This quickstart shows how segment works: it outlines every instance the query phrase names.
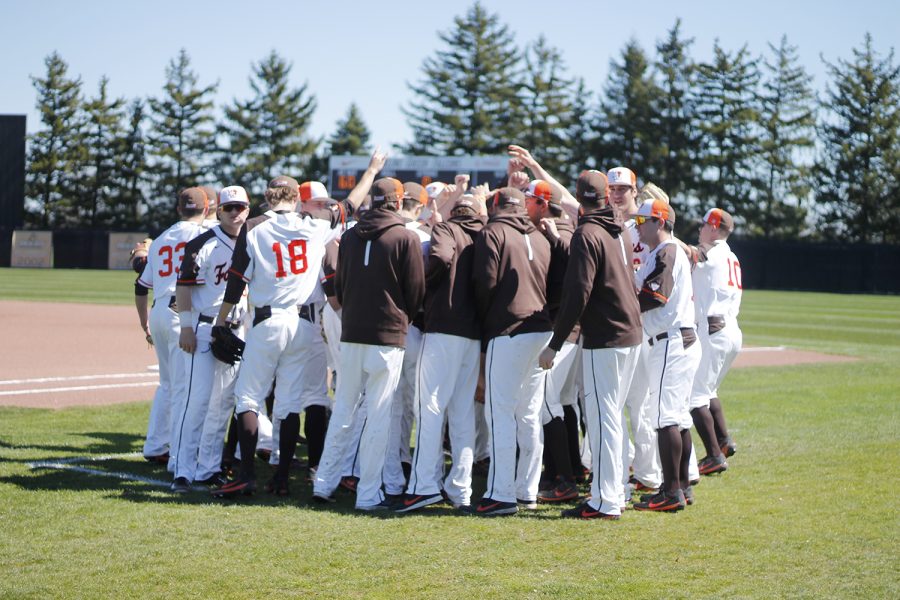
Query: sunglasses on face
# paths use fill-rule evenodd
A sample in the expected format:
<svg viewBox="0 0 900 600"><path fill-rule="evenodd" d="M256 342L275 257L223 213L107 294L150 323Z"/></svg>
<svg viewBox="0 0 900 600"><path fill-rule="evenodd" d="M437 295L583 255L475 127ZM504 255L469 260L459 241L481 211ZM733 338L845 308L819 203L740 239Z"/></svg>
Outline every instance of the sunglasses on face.
<svg viewBox="0 0 900 600"><path fill-rule="evenodd" d="M636 216L635 219L635 223L638 225L642 225L652 219L651 217L640 216Z"/></svg>
<svg viewBox="0 0 900 600"><path fill-rule="evenodd" d="M220 207L223 212L234 212L239 213L243 211L246 207L240 204L228 204Z"/></svg>

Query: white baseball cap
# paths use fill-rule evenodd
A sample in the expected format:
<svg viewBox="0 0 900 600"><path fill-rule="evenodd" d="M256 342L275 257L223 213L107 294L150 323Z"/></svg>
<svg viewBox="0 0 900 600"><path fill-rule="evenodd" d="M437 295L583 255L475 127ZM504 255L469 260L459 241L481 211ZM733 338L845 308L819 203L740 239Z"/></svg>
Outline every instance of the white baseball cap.
<svg viewBox="0 0 900 600"><path fill-rule="evenodd" d="M300 184L299 189L300 197L302 202L306 202L312 200L325 200L330 199L325 187L321 182L315 181L307 181Z"/></svg>
<svg viewBox="0 0 900 600"><path fill-rule="evenodd" d="M628 168L619 166L621 167L614 167L607 172L608 186L625 186L636 187L637 178L634 172Z"/></svg>
<svg viewBox="0 0 900 600"><path fill-rule="evenodd" d="M250 201L245 189L241 186L230 186L223 188L219 194L219 207L228 204L242 204L249 207Z"/></svg>

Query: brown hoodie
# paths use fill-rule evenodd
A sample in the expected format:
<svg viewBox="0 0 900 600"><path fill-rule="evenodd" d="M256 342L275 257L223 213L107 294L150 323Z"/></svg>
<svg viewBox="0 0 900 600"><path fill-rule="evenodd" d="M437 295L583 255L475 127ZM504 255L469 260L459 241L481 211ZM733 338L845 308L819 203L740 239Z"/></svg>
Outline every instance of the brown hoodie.
<svg viewBox="0 0 900 600"><path fill-rule="evenodd" d="M374 208L362 214L356 226L343 234L338 252L338 266L334 281L336 298L342 306L342 342L404 347L409 323L420 307L424 296L424 270L421 246L418 236L404 227L404 221L397 213L384 208Z"/></svg>
<svg viewBox="0 0 900 600"><path fill-rule="evenodd" d="M453 335L470 339L481 340L480 325L476 310L472 277L475 250L474 241L485 225L485 217L465 216L453 217L447 221L439 223L433 228L426 275L425 320L425 332Z"/></svg>
<svg viewBox="0 0 900 600"><path fill-rule="evenodd" d="M483 343L497 336L550 331L552 327L547 308L547 284L550 267L550 243L533 225L522 208L507 208L495 213L476 240L473 275L477 310L482 324Z"/></svg>
<svg viewBox="0 0 900 600"><path fill-rule="evenodd" d="M611 207L592 211L582 216L571 241L569 259L564 283L562 300L549 346L558 351L571 330L580 319L584 349L629 347L639 344L641 339L640 307L635 293L631 268L630 243L623 243L621 226L616 223Z"/></svg>

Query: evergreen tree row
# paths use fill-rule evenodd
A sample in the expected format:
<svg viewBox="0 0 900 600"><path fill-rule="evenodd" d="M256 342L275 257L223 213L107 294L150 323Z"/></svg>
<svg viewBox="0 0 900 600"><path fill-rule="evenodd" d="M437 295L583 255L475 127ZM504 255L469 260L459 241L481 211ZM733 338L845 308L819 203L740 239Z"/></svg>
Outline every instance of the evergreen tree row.
<svg viewBox="0 0 900 600"><path fill-rule="evenodd" d="M900 243L900 68L889 55L878 55L868 34L850 59L826 64L829 78L821 98L786 36L756 57L745 46L731 51L715 41L709 62L691 58L692 43L677 21L649 53L632 39L610 63L608 79L601 90L588 90L583 79L568 72L562 52L544 37L520 47L509 27L477 1L445 31L439 32L440 48L423 60L421 75L409 86L413 97L403 108L413 139L399 148L408 154L456 155L503 154L509 142L527 146L548 170L570 183L581 169L625 165L667 190L684 218L696 217L711 206L723 206L737 216L742 236L785 238L804 236L852 241ZM173 218L171 199L179 188L208 180L243 185L256 197L262 192L267 174L279 170L312 178L323 176L328 155L367 153L369 131L353 103L328 140L317 139L309 133L317 102L306 84L294 88L289 81L291 65L274 52L252 66L249 97L222 105L218 121L213 104L217 83L201 83L184 50L166 68L166 84L158 97L130 101L108 97L105 78L94 97L84 98L80 79L68 76L66 63L55 53L46 59L46 77L34 79L44 129L30 137L28 191L31 222L44 227L150 227L166 225Z"/></svg>

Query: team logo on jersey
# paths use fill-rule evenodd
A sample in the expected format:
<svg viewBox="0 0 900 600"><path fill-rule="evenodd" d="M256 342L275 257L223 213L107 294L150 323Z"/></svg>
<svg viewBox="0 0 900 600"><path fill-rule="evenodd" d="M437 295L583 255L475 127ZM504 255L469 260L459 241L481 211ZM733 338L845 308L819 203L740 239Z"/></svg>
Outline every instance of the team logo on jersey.
<svg viewBox="0 0 900 600"><path fill-rule="evenodd" d="M228 277L227 267L228 269L228 263L223 263L215 266L216 276L215 285L219 285L223 281L227 281Z"/></svg>

